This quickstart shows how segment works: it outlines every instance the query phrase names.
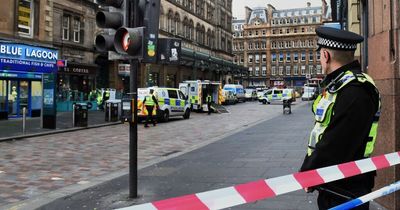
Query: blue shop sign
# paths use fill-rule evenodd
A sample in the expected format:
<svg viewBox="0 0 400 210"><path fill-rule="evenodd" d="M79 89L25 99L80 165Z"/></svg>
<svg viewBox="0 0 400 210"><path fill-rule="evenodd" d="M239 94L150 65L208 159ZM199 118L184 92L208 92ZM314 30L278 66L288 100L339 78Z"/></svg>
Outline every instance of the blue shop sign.
<svg viewBox="0 0 400 210"><path fill-rule="evenodd" d="M4 42L0 42L0 70L24 71L26 72L49 73L57 71L57 67L56 63L58 58L58 52L57 50L20 44L10 43Z"/></svg>

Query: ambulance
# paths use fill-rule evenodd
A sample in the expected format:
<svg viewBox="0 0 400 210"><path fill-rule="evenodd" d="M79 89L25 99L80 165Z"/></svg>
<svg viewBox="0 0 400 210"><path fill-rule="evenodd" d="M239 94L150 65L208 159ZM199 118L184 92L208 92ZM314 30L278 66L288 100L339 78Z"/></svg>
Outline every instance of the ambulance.
<svg viewBox="0 0 400 210"><path fill-rule="evenodd" d="M192 110L200 111L207 110L207 94L211 94L212 102L215 104L221 105L224 99L222 93L222 88L220 82L205 80L188 80L183 82L179 84L179 88L183 93L184 95L188 97Z"/></svg>
<svg viewBox="0 0 400 210"><path fill-rule="evenodd" d="M287 88L283 89L279 88L272 88L274 89L267 90L262 97L261 96L258 100L264 104L269 104L272 102L283 102L283 100L290 100L291 102L295 101L295 93L293 89L289 89Z"/></svg>
<svg viewBox="0 0 400 210"><path fill-rule="evenodd" d="M143 101L146 96L150 93L150 89L153 89L154 91L153 95L157 98L158 104L160 108L159 110L153 109L153 116L156 116L160 121L167 122L172 117L181 116L185 119L190 119L190 104L187 99L187 98L179 89L173 88L150 87L148 88L138 88L138 116L139 120L143 120L147 118L148 112L145 106L143 106Z"/></svg>

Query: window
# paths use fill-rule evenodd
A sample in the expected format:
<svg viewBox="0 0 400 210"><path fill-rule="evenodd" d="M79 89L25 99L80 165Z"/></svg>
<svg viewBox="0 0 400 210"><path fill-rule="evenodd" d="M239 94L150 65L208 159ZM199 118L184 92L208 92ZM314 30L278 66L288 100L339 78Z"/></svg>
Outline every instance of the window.
<svg viewBox="0 0 400 210"><path fill-rule="evenodd" d="M18 3L18 31L19 35L27 37L31 37L33 36L34 16L34 1L32 0L19 0Z"/></svg>
<svg viewBox="0 0 400 210"><path fill-rule="evenodd" d="M298 60L298 53L296 51L294 54L294 61L297 62Z"/></svg>
<svg viewBox="0 0 400 210"><path fill-rule="evenodd" d="M314 73L314 69L313 65L309 65L308 74L309 74L313 75Z"/></svg>
<svg viewBox="0 0 400 210"><path fill-rule="evenodd" d="M258 31L256 29L255 34L257 37L258 35Z"/></svg>
<svg viewBox="0 0 400 210"><path fill-rule="evenodd" d="M262 63L266 63L266 54L262 54Z"/></svg>
<svg viewBox="0 0 400 210"><path fill-rule="evenodd" d="M276 34L276 30L274 28L272 31L272 34Z"/></svg>
<svg viewBox="0 0 400 210"><path fill-rule="evenodd" d="M276 54L274 52L271 56L272 58L272 62L276 62Z"/></svg>
<svg viewBox="0 0 400 210"><path fill-rule="evenodd" d="M253 43L249 43L248 48L250 51L253 47Z"/></svg>
<svg viewBox="0 0 400 210"><path fill-rule="evenodd" d="M255 67L255 76L259 76L259 67L257 67L259 66Z"/></svg>
<svg viewBox="0 0 400 210"><path fill-rule="evenodd" d="M271 73L272 75L276 75L276 66L272 66L271 69Z"/></svg>
<svg viewBox="0 0 400 210"><path fill-rule="evenodd" d="M317 65L316 67L317 71L316 73L318 74L322 74L322 70L321 65Z"/></svg>
<svg viewBox="0 0 400 210"><path fill-rule="evenodd" d="M286 29L286 32L287 34L290 33L290 29Z"/></svg>
<svg viewBox="0 0 400 210"><path fill-rule="evenodd" d="M69 40L70 23L70 16L66 15L64 15L63 18L62 31L63 31L62 35L62 39L65 40Z"/></svg>
<svg viewBox="0 0 400 210"><path fill-rule="evenodd" d="M169 98L173 98L177 99L178 98L177 91L175 90L167 90L168 92Z"/></svg>
<svg viewBox="0 0 400 210"><path fill-rule="evenodd" d="M283 66L279 66L279 75L283 75L283 68L284 70Z"/></svg>
<svg viewBox="0 0 400 210"><path fill-rule="evenodd" d="M313 58L314 56L312 51L310 51L309 54L309 61L313 61Z"/></svg>
<svg viewBox="0 0 400 210"><path fill-rule="evenodd" d="M240 63L244 63L244 57L242 56L240 56Z"/></svg>
<svg viewBox="0 0 400 210"><path fill-rule="evenodd" d="M266 30L262 30L262 35L266 35Z"/></svg>
<svg viewBox="0 0 400 210"><path fill-rule="evenodd" d="M297 33L297 28L294 28L293 32L296 33Z"/></svg>
<svg viewBox="0 0 400 210"><path fill-rule="evenodd" d="M298 73L298 65L294 65L293 67L294 73L293 71L293 75L298 75L299 71Z"/></svg>
<svg viewBox="0 0 400 210"><path fill-rule="evenodd" d="M260 44L262 44L261 48L264 49L266 49L266 42L264 41Z"/></svg>
<svg viewBox="0 0 400 210"><path fill-rule="evenodd" d="M248 34L250 36L252 36L252 31L249 31Z"/></svg>
<svg viewBox="0 0 400 210"><path fill-rule="evenodd" d="M303 64L301 67L301 75L305 75L305 66Z"/></svg>
<svg viewBox="0 0 400 210"><path fill-rule="evenodd" d="M291 73L291 66L286 66L286 75L290 75Z"/></svg>
<svg viewBox="0 0 400 210"><path fill-rule="evenodd" d="M304 33L305 32L305 28L303 26L302 28L302 33Z"/></svg>
<svg viewBox="0 0 400 210"><path fill-rule="evenodd" d="M251 67L249 67L249 76L252 76L253 74L253 68Z"/></svg>
<svg viewBox="0 0 400 210"><path fill-rule="evenodd" d="M287 52L286 55L286 62L290 62L291 60L291 56L290 52Z"/></svg>
<svg viewBox="0 0 400 210"><path fill-rule="evenodd" d="M283 62L283 57L284 57L283 53L280 53L279 58L279 62Z"/></svg>
<svg viewBox="0 0 400 210"><path fill-rule="evenodd" d="M257 41L255 44L255 49L259 49L259 43Z"/></svg>
<svg viewBox="0 0 400 210"><path fill-rule="evenodd" d="M301 52L301 61L305 61L306 59L306 53L305 52Z"/></svg>
<svg viewBox="0 0 400 210"><path fill-rule="evenodd" d="M259 63L260 62L260 58L259 54L256 54L255 57L255 63Z"/></svg>
<svg viewBox="0 0 400 210"><path fill-rule="evenodd" d="M248 63L252 63L253 61L253 55L248 55Z"/></svg>
<svg viewBox="0 0 400 210"><path fill-rule="evenodd" d="M262 66L262 76L266 76L266 66Z"/></svg>
<svg viewBox="0 0 400 210"><path fill-rule="evenodd" d="M73 28L73 41L79 43L80 41L80 32L81 24L80 19L79 17L75 17L74 19Z"/></svg>

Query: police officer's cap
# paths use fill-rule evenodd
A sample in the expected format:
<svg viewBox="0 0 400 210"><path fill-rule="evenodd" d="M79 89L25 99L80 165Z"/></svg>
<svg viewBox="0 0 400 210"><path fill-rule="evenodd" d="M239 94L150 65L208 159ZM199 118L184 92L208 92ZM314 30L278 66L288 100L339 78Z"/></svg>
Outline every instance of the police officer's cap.
<svg viewBox="0 0 400 210"><path fill-rule="evenodd" d="M330 27L320 27L316 29L316 33L318 36L318 51L322 48L327 48L337 50L349 51L353 51L357 49L357 44L362 42L364 39L363 37L355 33Z"/></svg>

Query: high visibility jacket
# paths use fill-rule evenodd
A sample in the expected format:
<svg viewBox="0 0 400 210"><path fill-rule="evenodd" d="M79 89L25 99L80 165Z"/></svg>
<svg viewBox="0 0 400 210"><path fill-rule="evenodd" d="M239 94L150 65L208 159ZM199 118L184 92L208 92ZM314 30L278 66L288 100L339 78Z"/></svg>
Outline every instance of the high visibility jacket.
<svg viewBox="0 0 400 210"><path fill-rule="evenodd" d="M110 91L106 91L105 93L105 97L110 97Z"/></svg>
<svg viewBox="0 0 400 210"><path fill-rule="evenodd" d="M154 106L155 104L154 100L153 99L153 95L149 95L145 97L145 106Z"/></svg>
<svg viewBox="0 0 400 210"><path fill-rule="evenodd" d="M211 102L212 100L211 96L209 94L206 98L207 103Z"/></svg>
<svg viewBox="0 0 400 210"><path fill-rule="evenodd" d="M367 75L363 73L359 74L356 74L350 71L346 71L335 82L328 85L324 94L319 95L315 101L314 101L312 110L315 116L315 124L310 136L307 154L309 157L315 149L316 145L323 135L325 130L329 126L331 118L333 114L333 108L336 101L338 91L353 81L357 81L361 83L366 83L372 85L375 89L379 97L379 104L378 109L374 117L369 134L369 140L367 143L364 153L364 157L369 157L373 151L376 138L381 105L379 93L372 78Z"/></svg>

